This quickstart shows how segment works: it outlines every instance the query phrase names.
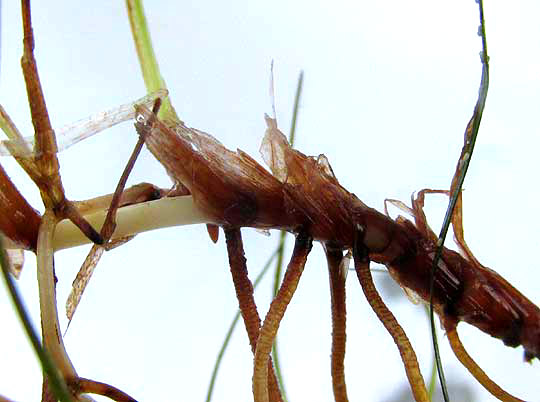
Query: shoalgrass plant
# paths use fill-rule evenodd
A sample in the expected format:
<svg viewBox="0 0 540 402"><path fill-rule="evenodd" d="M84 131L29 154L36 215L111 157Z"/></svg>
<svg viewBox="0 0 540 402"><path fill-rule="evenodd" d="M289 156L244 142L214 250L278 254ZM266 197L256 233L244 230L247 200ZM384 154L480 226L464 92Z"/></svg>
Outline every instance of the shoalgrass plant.
<svg viewBox="0 0 540 402"><path fill-rule="evenodd" d="M40 267L48 267L48 270L38 268L38 271L46 277L42 280L40 280L40 283L45 283L42 287L44 291L48 291L48 293L44 295L43 299L46 300L45 304L48 305L43 307L43 311L44 309L53 307L56 308L56 303L51 292L51 289L54 289L53 276L51 257L51 251L54 247L51 242L52 242L51 225L55 225L55 220L59 219L56 211L54 218L51 213L47 214L48 213L43 214L44 219L48 222L51 222L46 225L42 224L43 228L43 233L41 236L43 240L42 246L45 251L38 254L43 258L43 262L38 263ZM42 193L44 193L44 202L46 206L49 205L53 211L58 208L57 205L62 203L64 198L61 195L62 192L58 184L59 180L54 179L58 189L52 192L52 194L48 194L48 191L51 191L50 188L55 189L55 187L49 187L42 189ZM191 211L188 206L188 208L184 210L185 215L189 217L191 223L199 222L203 222L205 221L204 217L197 216L193 209ZM64 376L71 371L70 365L61 352L60 355L52 358L56 359L56 363L64 361L64 368L61 369ZM147 212L141 212L141 210L136 210L136 206L128 208L135 211L133 216L138 217L137 219L143 222L148 220ZM145 79L149 88L157 89L152 87L152 85L162 87L163 81L159 79L149 80L150 79ZM164 217L163 221L171 222L170 217L164 214L165 209L162 205L164 204L160 204L158 215ZM59 328L58 324L50 320L47 319L48 325L53 325L54 331L59 332L58 328ZM141 15L138 7L133 7L135 8L130 8L132 16L137 14ZM62 213L70 214L70 210L69 206L67 207L61 207L62 210L68 210ZM173 119L178 119L172 115L172 110L170 107L168 113L170 113L168 118ZM51 317L54 316L55 311L51 311L47 313L47 317ZM176 216L182 216L182 212L175 211L177 212L172 213ZM80 381L80 384L82 384L88 388L90 383L85 383L84 381ZM58 350L58 345L54 346L48 346L53 350ZM154 71L152 74L156 77L160 77L158 72ZM166 105L163 105L161 109L162 113L166 113L162 111L167 109ZM131 23L136 31L137 24L133 22ZM141 17L138 17L140 22L142 22ZM46 164L51 164L50 159ZM141 231L140 229L136 229L135 232ZM41 170L45 169L44 167L40 167ZM148 84L148 82L153 83L155 84ZM47 129L43 130L47 132ZM128 209L122 209L125 211ZM81 225L80 221L78 225ZM61 239L61 236L57 237ZM46 154L48 152L43 152ZM139 219L142 217L144 219ZM44 337L47 339L47 336ZM71 238L71 236L67 236ZM96 205L97 203L93 204ZM59 234L60 232L56 233Z"/></svg>

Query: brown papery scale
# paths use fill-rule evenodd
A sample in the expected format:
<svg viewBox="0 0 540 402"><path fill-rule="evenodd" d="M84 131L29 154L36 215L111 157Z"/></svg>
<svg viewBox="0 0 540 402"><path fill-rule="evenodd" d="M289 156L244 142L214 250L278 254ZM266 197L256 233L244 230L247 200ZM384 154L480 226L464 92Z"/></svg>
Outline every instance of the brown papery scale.
<svg viewBox="0 0 540 402"><path fill-rule="evenodd" d="M0 165L0 232L4 234L15 245L24 249L35 251L36 249L38 232L41 219L37 211L33 209L11 181L4 170Z"/></svg>

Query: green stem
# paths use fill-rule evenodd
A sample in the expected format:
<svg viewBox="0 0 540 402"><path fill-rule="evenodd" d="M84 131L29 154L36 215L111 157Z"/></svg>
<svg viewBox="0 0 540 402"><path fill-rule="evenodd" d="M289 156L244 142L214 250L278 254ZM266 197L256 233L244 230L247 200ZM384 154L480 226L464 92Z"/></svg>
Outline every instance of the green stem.
<svg viewBox="0 0 540 402"><path fill-rule="evenodd" d="M433 353L433 359L430 376L429 379L428 391L428 395L431 401L432 401L435 393L437 376L437 365L435 353ZM428 324L430 324L430 314L428 306L424 306L425 312L426 312L426 316L428 320ZM437 337L436 329L435 327L435 337Z"/></svg>
<svg viewBox="0 0 540 402"><path fill-rule="evenodd" d="M162 77L153 47L142 3L142 0L126 0L126 5L132 33L143 77L148 93L152 93L159 89L167 89L165 81ZM163 102L157 116L161 119L171 121L180 121L173 106L170 101L170 98L166 98Z"/></svg>

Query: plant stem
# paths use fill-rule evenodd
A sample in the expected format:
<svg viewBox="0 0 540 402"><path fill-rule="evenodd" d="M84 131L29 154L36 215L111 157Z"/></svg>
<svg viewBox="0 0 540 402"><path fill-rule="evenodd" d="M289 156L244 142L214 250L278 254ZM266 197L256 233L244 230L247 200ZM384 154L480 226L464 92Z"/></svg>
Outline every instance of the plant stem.
<svg viewBox="0 0 540 402"><path fill-rule="evenodd" d="M71 402L72 398L66 385L62 377L57 369L54 365L52 360L48 353L43 348L37 332L32 324L28 313L25 308L21 297L18 292L15 284L9 273L4 249L0 238L0 264L3 277L13 302L26 333L41 364L43 371L49 379L49 383L53 392L58 399L63 402Z"/></svg>
<svg viewBox="0 0 540 402"><path fill-rule="evenodd" d="M38 237L37 258L37 271L39 290L39 297L44 346L50 355L56 366L62 375L67 381L75 379L77 375L75 370L65 350L61 334L58 318L56 294L56 288L53 257L53 241L54 231L57 220L54 213L50 210L46 210L43 216Z"/></svg>

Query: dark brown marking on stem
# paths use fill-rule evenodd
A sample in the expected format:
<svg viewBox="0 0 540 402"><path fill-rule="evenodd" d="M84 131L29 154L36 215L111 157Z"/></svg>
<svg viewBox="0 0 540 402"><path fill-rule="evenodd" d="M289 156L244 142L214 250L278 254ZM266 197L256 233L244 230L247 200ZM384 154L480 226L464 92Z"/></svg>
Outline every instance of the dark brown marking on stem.
<svg viewBox="0 0 540 402"><path fill-rule="evenodd" d="M76 208L73 203L65 199L64 202L61 206L61 208L57 208L54 210L56 215L64 217L70 219L91 241L96 244L101 245L105 243L104 239L84 218Z"/></svg>
<svg viewBox="0 0 540 402"><path fill-rule="evenodd" d="M312 238L303 231L297 235L292 256L285 273L283 281L277 295L273 301L267 314L260 332L255 353L253 381L253 390L255 402L267 402L269 398L266 378L267 378L268 361L269 361L273 343L286 309L297 287L299 280L304 268L309 253L312 247Z"/></svg>
<svg viewBox="0 0 540 402"><path fill-rule="evenodd" d="M248 276L248 273L240 229L234 228L224 229L231 272L240 310L247 332L252 352L255 353L260 331L260 319L255 302L252 284ZM283 401L281 396L271 357L268 362L268 386L270 394L270 401Z"/></svg>
<svg viewBox="0 0 540 402"><path fill-rule="evenodd" d="M331 371L334 396L336 402L344 402L348 401L345 379L344 368L344 362L346 347L346 305L345 276L343 274L341 265L343 258L343 251L339 248L335 248L330 245L326 244L325 251L328 264L330 287L331 302L332 322L332 342Z"/></svg>
<svg viewBox="0 0 540 402"><path fill-rule="evenodd" d="M397 346L403 362L408 380L414 397L417 402L429 402L429 398L425 386L417 361L416 355L405 332L383 301L376 289L373 282L369 266L368 251L363 244L363 233L359 232L355 241L353 252L355 267L360 284L368 302L393 339Z"/></svg>

